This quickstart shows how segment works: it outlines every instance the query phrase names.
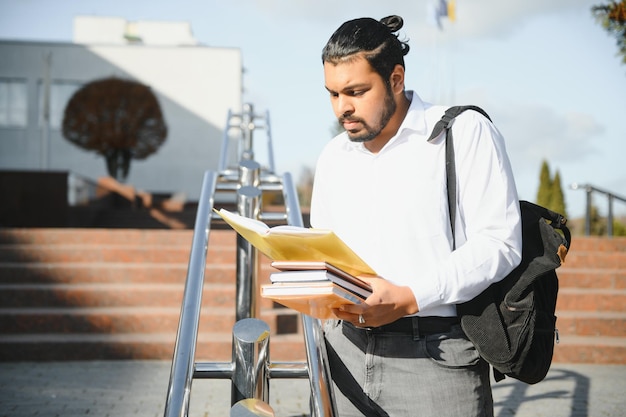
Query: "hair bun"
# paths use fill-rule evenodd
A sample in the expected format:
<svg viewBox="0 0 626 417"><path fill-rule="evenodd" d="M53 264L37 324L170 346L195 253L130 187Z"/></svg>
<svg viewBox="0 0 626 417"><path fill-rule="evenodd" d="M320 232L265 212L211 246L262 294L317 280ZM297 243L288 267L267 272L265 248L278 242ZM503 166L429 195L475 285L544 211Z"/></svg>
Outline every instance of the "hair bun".
<svg viewBox="0 0 626 417"><path fill-rule="evenodd" d="M392 16L385 17L380 20L380 24L381 23L387 27L392 33L396 32L402 28L403 26L403 20L400 16L396 15L390 15Z"/></svg>

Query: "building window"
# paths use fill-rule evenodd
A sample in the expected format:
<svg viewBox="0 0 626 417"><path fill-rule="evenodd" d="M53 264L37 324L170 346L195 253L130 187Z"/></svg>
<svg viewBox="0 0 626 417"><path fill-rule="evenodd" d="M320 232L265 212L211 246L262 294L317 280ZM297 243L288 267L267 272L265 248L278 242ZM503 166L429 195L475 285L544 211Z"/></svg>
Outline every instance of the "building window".
<svg viewBox="0 0 626 417"><path fill-rule="evenodd" d="M49 127L53 129L61 129L66 105L76 91L82 87L82 83L69 81L57 81L51 82L48 98L48 103ZM44 83L39 83L39 125L43 126L45 121L46 109L45 103L46 101L46 93Z"/></svg>
<svg viewBox="0 0 626 417"><path fill-rule="evenodd" d="M16 79L0 78L0 127L27 127L27 84L26 80Z"/></svg>

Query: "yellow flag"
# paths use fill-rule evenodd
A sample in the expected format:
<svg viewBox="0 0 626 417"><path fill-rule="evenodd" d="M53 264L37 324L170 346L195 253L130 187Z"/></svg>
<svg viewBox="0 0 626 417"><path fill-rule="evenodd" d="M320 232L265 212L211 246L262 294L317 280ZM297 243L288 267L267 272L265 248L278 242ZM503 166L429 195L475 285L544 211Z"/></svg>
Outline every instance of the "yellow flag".
<svg viewBox="0 0 626 417"><path fill-rule="evenodd" d="M453 23L456 19L456 1L454 0L449 0L447 4L447 13L448 19Z"/></svg>

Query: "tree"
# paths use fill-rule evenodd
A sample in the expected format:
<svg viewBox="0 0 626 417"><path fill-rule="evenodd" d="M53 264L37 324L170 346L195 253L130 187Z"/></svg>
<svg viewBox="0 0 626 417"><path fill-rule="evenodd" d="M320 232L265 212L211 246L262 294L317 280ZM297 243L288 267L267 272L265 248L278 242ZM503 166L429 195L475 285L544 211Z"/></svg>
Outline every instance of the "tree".
<svg viewBox="0 0 626 417"><path fill-rule="evenodd" d="M607 223L605 219L601 215L596 205L591 205L590 222L590 227L591 225L590 235L595 236L601 236L607 234Z"/></svg>
<svg viewBox="0 0 626 417"><path fill-rule="evenodd" d="M548 163L545 159L542 163L540 173L540 181L539 188L537 193L536 202L539 205L549 208L551 202L552 184L551 176L549 167Z"/></svg>
<svg viewBox="0 0 626 417"><path fill-rule="evenodd" d="M560 174L558 170L557 170L554 177L552 181L552 185L550 205L549 208L554 211L563 215L567 218L564 195L562 190L561 183Z"/></svg>
<svg viewBox="0 0 626 417"><path fill-rule="evenodd" d="M166 139L167 130L158 101L149 87L137 82L115 78L108 78L90 82L77 91L70 99L65 110L63 122L63 135L67 140L84 149L96 152L105 157L108 173L118 181L124 182L128 176L131 158L143 159L156 152Z"/></svg>
<svg viewBox="0 0 626 417"><path fill-rule="evenodd" d="M617 47L619 51L618 55L622 55L622 63L626 64L626 0L622 0L621 2L612 1L607 4L596 5L591 8L592 13L598 22L608 33L616 38Z"/></svg>
<svg viewBox="0 0 626 417"><path fill-rule="evenodd" d="M540 176L540 184L537 194L536 203L558 213L559 213L567 217L564 196L561 184L560 174L557 169L556 174L552 178L548 162L544 160L541 167Z"/></svg>

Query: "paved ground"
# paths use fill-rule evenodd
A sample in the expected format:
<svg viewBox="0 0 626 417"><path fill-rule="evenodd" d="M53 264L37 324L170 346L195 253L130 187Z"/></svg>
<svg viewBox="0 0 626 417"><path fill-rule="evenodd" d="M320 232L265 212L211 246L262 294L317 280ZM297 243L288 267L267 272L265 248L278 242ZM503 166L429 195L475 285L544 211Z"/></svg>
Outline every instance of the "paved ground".
<svg viewBox="0 0 626 417"><path fill-rule="evenodd" d="M0 363L0 416L14 417L47 416L76 417L80 416L161 417L163 413L171 363L164 361L88 361L84 362L54 362ZM520 417L584 417L626 416L626 366L567 365L555 364L546 380L536 385L530 386L508 379L493 386L497 417L515 416ZM190 417L228 416L230 412L230 380L194 380L191 393ZM308 381L301 379L291 380L277 379L270 382L271 407L277 417L308 415Z"/></svg>

